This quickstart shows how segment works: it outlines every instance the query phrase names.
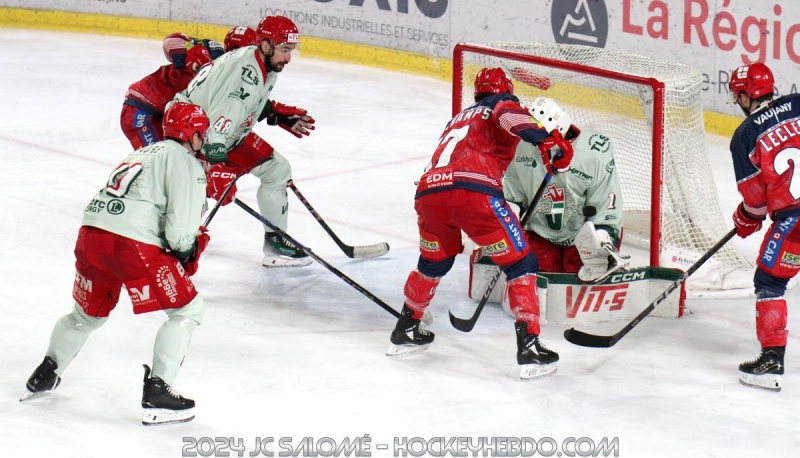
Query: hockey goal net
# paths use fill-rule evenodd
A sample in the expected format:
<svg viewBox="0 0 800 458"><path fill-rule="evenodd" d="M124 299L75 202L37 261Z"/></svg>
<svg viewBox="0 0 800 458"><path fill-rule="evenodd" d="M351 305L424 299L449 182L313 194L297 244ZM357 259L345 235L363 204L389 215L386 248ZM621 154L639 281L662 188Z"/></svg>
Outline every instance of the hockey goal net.
<svg viewBox="0 0 800 458"><path fill-rule="evenodd" d="M454 48L453 89L453 114L472 104L475 74L483 67L502 67L515 82L515 95L526 105L539 96L554 98L572 118L575 125L593 127L612 139L616 153L615 160L624 200L624 246L634 240L648 252L646 262L653 266L677 267L685 270L726 234L729 225L723 217L706 149L701 92L702 75L696 69L677 63L599 48L576 45L496 42L483 46L460 43ZM754 267L729 243L712 258L714 262L704 266L705 274L699 271L686 283L691 289L731 289L749 287L752 278L741 275Z"/></svg>

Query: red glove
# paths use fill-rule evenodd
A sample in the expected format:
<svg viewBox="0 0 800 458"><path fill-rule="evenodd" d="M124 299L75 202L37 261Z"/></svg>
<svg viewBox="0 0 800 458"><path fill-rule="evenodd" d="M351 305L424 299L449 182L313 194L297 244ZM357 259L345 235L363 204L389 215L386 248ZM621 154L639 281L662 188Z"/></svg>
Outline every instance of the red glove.
<svg viewBox="0 0 800 458"><path fill-rule="evenodd" d="M219 202L227 188L232 185L230 190L221 203L223 206L232 202L235 196L237 190L235 182L237 175L234 169L222 163L217 163L209 166L207 173L207 190L206 188L207 197L211 198Z"/></svg>
<svg viewBox="0 0 800 458"><path fill-rule="evenodd" d="M277 125L292 134L298 138L310 135L309 131L315 129L314 125L315 121L312 117L307 115L307 111L303 109L292 106L285 105L274 101L270 101L271 113L267 115L266 120L268 125Z"/></svg>
<svg viewBox="0 0 800 458"><path fill-rule="evenodd" d="M186 53L185 61L186 67L196 72L204 65L212 61L212 60L208 51L203 45L196 45L189 49Z"/></svg>
<svg viewBox="0 0 800 458"><path fill-rule="evenodd" d="M744 203L741 203L736 209L732 217L737 233L741 238L745 238L750 235L760 230L762 226L762 222L765 218L759 218L751 216L744 208Z"/></svg>
<svg viewBox="0 0 800 458"><path fill-rule="evenodd" d="M204 226L200 226L196 238L194 250L187 260L182 262L182 264L187 276L192 276L198 271L198 263L200 256L207 246L210 240L210 237L207 232L208 230Z"/></svg>
<svg viewBox="0 0 800 458"><path fill-rule="evenodd" d="M551 164L559 173L567 172L574 153L571 143L563 138L562 134L557 130L553 130L547 138L538 145L545 164ZM553 148L558 148L559 150L553 152Z"/></svg>

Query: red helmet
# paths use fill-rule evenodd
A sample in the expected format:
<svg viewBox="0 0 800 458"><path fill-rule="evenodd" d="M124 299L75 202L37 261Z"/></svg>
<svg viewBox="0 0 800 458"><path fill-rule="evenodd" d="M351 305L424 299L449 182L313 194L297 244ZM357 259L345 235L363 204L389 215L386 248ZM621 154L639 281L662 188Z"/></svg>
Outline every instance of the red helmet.
<svg viewBox="0 0 800 458"><path fill-rule="evenodd" d="M260 43L264 40L268 40L270 45L274 47L283 43L299 43L300 35L296 25L288 18L281 16L267 16L260 21L256 29L256 43Z"/></svg>
<svg viewBox="0 0 800 458"><path fill-rule="evenodd" d="M732 96L737 97L741 92L745 92L751 99L756 99L763 96L774 93L774 78L770 69L764 63L753 63L753 64L741 66L732 72L731 78L728 86Z"/></svg>
<svg viewBox="0 0 800 458"><path fill-rule="evenodd" d="M251 28L244 26L235 26L227 34L224 40L224 47L226 52L243 47L250 46L256 44L256 32Z"/></svg>
<svg viewBox="0 0 800 458"><path fill-rule="evenodd" d="M174 139L180 141L188 141L193 137L194 133L198 133L202 139L203 138L209 126L209 120L202 107L196 105L183 102L176 102L167 109L163 119L163 128L165 137Z"/></svg>
<svg viewBox="0 0 800 458"><path fill-rule="evenodd" d="M514 88L513 83L504 70L500 68L483 68L476 76L474 86L474 97L478 98L479 94L514 94Z"/></svg>

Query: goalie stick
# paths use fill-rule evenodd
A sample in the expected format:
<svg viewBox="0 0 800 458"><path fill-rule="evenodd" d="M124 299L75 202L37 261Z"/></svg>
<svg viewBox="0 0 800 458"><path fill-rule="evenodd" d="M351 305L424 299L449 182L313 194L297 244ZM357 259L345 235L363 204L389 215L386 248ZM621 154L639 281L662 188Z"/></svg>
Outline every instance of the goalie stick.
<svg viewBox="0 0 800 458"><path fill-rule="evenodd" d="M674 291L683 283L709 259L727 243L737 233L735 228L731 230L674 282L629 323L617 333L609 336L591 334L577 330L572 328L565 330L564 335L565 339L573 344L586 347L601 348L608 348L613 346L620 340L648 315Z"/></svg>
<svg viewBox="0 0 800 458"><path fill-rule="evenodd" d="M357 246L351 246L344 243L332 230L301 193L291 179L287 184L305 207L345 254L351 258L369 258L382 256L390 250L388 243L384 242L371 245Z"/></svg>
<svg viewBox="0 0 800 458"><path fill-rule="evenodd" d="M456 317L453 313L449 311L449 317L451 324L454 328L463 332L470 332L474 327L494 288L503 272L500 268L491 278L484 293L481 298L476 310L470 318L466 319ZM549 171L545 176L530 204L520 222L520 226L523 228L532 213L534 208L538 203L553 175Z"/></svg>
<svg viewBox="0 0 800 458"><path fill-rule="evenodd" d="M397 318L401 317L400 313L346 275L334 267L317 255L310 249L299 242L284 231L276 226L262 215L237 198L234 198L233 202L281 236L295 245L342 280Z"/></svg>

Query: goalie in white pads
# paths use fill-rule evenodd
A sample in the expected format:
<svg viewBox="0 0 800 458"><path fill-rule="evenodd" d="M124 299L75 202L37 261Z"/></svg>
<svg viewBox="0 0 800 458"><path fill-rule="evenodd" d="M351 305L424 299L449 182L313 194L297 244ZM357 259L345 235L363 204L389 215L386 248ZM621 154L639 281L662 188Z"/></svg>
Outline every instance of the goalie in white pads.
<svg viewBox="0 0 800 458"><path fill-rule="evenodd" d="M554 176L525 226L525 235L538 258L541 272L577 273L580 280L587 282L599 282L618 270L628 268L629 261L617 252L620 243L623 220L621 191L616 172L613 145L610 138L591 128L578 129L575 125L569 125L566 137L572 144L574 155L569 170ZM520 141L515 158L507 171L503 181L506 200L520 206L520 211L524 213L548 170L541 164L539 150Z"/></svg>

